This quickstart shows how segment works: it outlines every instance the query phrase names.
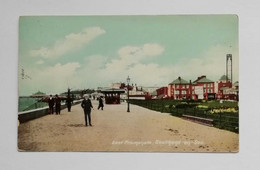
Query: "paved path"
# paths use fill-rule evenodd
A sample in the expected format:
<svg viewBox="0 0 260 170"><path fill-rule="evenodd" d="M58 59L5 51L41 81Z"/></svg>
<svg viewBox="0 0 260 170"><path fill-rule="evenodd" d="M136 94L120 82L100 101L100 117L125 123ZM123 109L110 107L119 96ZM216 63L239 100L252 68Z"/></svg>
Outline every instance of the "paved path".
<svg viewBox="0 0 260 170"><path fill-rule="evenodd" d="M18 128L18 148L22 151L136 151L152 152L156 151L163 152L210 152L214 151L221 152L238 152L238 134L231 132L215 128L202 125L171 116L166 113L161 113L149 110L132 104L130 108L130 113L126 112L126 104L114 105L105 105L104 110L97 110L97 102L92 100L94 108L92 111L92 121L93 127L85 127L83 111L79 104L72 107L72 112L67 112L67 110L62 110L60 115L49 115L21 124Z"/></svg>

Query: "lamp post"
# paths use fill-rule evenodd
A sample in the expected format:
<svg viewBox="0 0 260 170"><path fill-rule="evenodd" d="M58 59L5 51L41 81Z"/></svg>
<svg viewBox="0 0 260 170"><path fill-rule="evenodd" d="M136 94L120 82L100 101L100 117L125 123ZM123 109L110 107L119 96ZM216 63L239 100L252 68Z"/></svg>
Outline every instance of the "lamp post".
<svg viewBox="0 0 260 170"><path fill-rule="evenodd" d="M129 101L129 85L130 79L128 75L127 80L127 84L128 82L127 89L128 98L127 105L127 112L130 112Z"/></svg>

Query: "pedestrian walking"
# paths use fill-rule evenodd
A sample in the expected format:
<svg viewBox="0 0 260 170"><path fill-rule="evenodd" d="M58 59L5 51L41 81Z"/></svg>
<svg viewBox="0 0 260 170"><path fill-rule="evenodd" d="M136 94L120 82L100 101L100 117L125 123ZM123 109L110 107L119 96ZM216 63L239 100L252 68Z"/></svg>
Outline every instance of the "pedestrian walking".
<svg viewBox="0 0 260 170"><path fill-rule="evenodd" d="M102 111L104 106L102 97L103 96L99 97L99 101L98 110L101 108Z"/></svg>
<svg viewBox="0 0 260 170"><path fill-rule="evenodd" d="M54 106L54 99L50 93L50 96L48 100L49 110L49 114L53 114L54 112L53 108Z"/></svg>
<svg viewBox="0 0 260 170"><path fill-rule="evenodd" d="M55 109L56 115L60 115L61 105L61 99L60 98L56 93L55 98Z"/></svg>
<svg viewBox="0 0 260 170"><path fill-rule="evenodd" d="M72 100L69 95L68 96L66 100L67 108L68 108L68 112L72 112L71 111Z"/></svg>
<svg viewBox="0 0 260 170"><path fill-rule="evenodd" d="M83 102L82 100L81 107L83 108L85 117L85 125L88 126L88 122L90 126L92 126L91 121L91 108L93 108L92 104L88 96L85 96Z"/></svg>

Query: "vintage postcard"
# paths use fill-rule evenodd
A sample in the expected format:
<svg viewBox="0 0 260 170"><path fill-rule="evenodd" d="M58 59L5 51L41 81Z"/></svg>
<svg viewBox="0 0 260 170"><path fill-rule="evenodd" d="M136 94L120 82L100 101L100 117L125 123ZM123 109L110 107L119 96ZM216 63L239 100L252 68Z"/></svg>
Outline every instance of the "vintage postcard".
<svg viewBox="0 0 260 170"><path fill-rule="evenodd" d="M22 16L19 20L19 42L18 89L19 93L18 128L18 151L44 151L73 152L77 151L150 152L239 152L239 74L238 15L173 15L133 16Z"/></svg>

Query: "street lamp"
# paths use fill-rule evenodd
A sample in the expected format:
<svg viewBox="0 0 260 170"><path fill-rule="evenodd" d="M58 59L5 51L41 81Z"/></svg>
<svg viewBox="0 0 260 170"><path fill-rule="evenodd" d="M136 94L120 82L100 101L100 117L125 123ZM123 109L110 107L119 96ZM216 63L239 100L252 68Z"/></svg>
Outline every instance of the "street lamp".
<svg viewBox="0 0 260 170"><path fill-rule="evenodd" d="M127 84L128 82L127 91L128 89L127 93L128 91L128 95L127 108L127 112L130 112L129 101L129 85L130 79L128 75L127 80Z"/></svg>

